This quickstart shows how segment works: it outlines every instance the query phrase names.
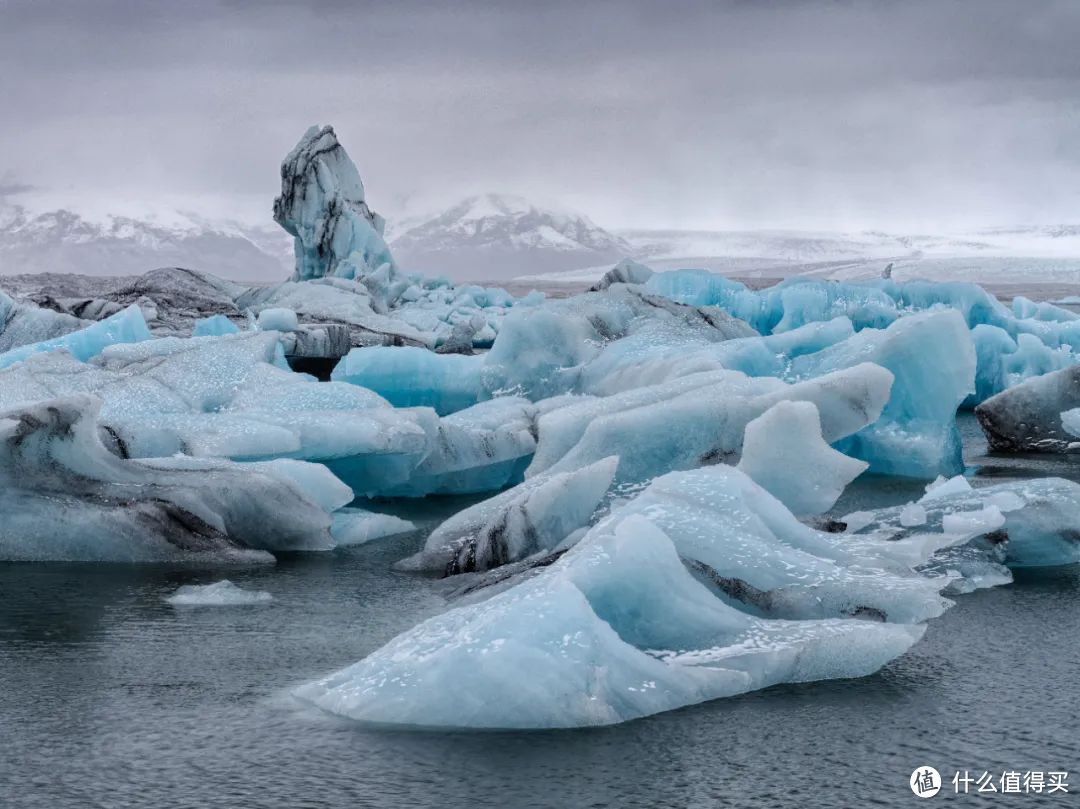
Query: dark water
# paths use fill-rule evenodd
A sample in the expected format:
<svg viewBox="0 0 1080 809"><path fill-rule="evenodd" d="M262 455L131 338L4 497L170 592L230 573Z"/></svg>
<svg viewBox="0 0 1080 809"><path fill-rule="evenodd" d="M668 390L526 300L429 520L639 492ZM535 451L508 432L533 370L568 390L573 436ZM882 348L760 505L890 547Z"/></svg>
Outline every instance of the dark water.
<svg viewBox="0 0 1080 809"><path fill-rule="evenodd" d="M352 662L444 605L438 583L390 571L388 566L420 544L415 535L331 555L285 558L272 568L240 571L92 565L0 565L0 807L410 807L897 806L919 804L907 786L913 768L931 764L951 780L954 771L1067 770L1073 783L1069 795L953 795L951 783L933 800L962 805L1075 805L1080 785L1080 573L1076 567L1018 576L1014 585L963 596L911 652L868 679L776 688L604 729L534 733L425 733L372 730L303 710L284 696L290 686ZM242 586L269 590L276 600L262 607L179 610L161 601L181 584L210 582L227 576ZM893 481L868 481L845 495L849 509L913 496L918 488ZM968 452L986 480L1027 474L1032 464L987 460L975 439ZM1038 460L1038 474L1080 474L1070 459Z"/></svg>

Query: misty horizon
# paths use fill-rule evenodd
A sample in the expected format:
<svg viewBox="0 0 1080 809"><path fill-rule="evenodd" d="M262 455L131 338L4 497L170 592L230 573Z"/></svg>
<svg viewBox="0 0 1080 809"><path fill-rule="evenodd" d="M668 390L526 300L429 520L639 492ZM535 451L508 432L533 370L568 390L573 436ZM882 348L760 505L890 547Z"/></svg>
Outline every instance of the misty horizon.
<svg viewBox="0 0 1080 809"><path fill-rule="evenodd" d="M444 208L471 195L493 191L579 210L607 229L635 229L953 232L988 227L1077 221L1080 199L1080 59L1070 41L1080 25L1080 7L1070 3L876 3L814 2L549 5L533 8L466 3L447 10L416 2L386 7L336 3L256 4L238 1L189 3L184 9L126 2L0 4L1 101L7 113L0 129L0 200L130 215L178 209L268 226L280 161L310 124L331 123L360 170L373 208L391 220Z"/></svg>

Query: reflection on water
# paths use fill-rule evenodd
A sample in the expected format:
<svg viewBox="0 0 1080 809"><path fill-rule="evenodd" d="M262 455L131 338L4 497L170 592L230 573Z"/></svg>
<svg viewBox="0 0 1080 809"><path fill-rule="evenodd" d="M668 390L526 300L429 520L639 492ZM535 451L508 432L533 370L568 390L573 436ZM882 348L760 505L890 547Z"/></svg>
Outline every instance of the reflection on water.
<svg viewBox="0 0 1080 809"><path fill-rule="evenodd" d="M288 556L272 567L247 570L95 565L0 565L0 806L25 807L463 807L844 806L909 805L908 775L918 765L933 765L949 779L954 770L1059 769L1074 771L1080 789L1079 708L1080 569L1019 573L1015 585L963 596L911 652L868 679L779 687L610 728L538 733L422 733L366 729L302 709L285 696L289 686L355 661L400 631L444 607L439 582L390 571L391 563L420 547L424 531L336 554ZM1024 460L987 457L973 418L960 419L976 484L1036 474L1080 478L1076 459L1058 456ZM176 610L161 600L181 585L227 578L244 587L270 591L276 600L263 607ZM921 494L922 484L870 477L847 492L841 511L911 499ZM411 516L427 527L462 504L417 503Z"/></svg>

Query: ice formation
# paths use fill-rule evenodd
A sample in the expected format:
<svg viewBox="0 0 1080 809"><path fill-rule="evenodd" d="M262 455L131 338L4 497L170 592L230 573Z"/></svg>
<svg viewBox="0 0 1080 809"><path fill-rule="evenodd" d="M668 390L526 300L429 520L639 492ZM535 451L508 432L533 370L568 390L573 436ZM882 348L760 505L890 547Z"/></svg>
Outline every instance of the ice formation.
<svg viewBox="0 0 1080 809"><path fill-rule="evenodd" d="M40 308L30 303L19 303L0 289L0 351L5 353L20 346L52 340L82 328L86 324L77 317Z"/></svg>
<svg viewBox="0 0 1080 809"><path fill-rule="evenodd" d="M295 311L284 307L267 307L258 312L257 323L258 328L262 330L295 331L299 326L297 315Z"/></svg>
<svg viewBox="0 0 1080 809"><path fill-rule="evenodd" d="M638 484L669 471L739 460L746 425L782 401L812 402L822 415L821 431L827 443L835 443L875 422L889 398L892 375L882 367L867 363L791 385L774 378L752 378L736 371L707 372L689 375L665 384L647 386L606 397L574 397L549 403L539 417L537 450L526 475L531 476L548 471L565 472L599 460L617 449L620 459L617 477L618 484Z"/></svg>
<svg viewBox="0 0 1080 809"><path fill-rule="evenodd" d="M831 448L822 438L819 412L812 402L788 401L778 403L746 425L739 468L776 497L789 509L799 515L821 514L832 507L846 486L866 469L869 464L844 455Z"/></svg>
<svg viewBox="0 0 1080 809"><path fill-rule="evenodd" d="M1063 413L1080 406L1080 366L1073 366L1036 377L987 399L976 408L975 412L992 450L1012 452L1026 451L1045 452L1068 452L1076 436L1064 421Z"/></svg>
<svg viewBox="0 0 1080 809"><path fill-rule="evenodd" d="M370 209L366 203L363 184L354 164L338 142L332 126L310 128L284 160L281 169L281 194L274 202L274 219L295 238L296 269L294 280L300 281L329 276L357 279L374 276L380 272L395 273L395 263L382 236L385 221Z"/></svg>
<svg viewBox="0 0 1080 809"><path fill-rule="evenodd" d="M484 601L453 609L407 631L357 664L296 690L297 695L325 710L365 722L433 727L492 728L554 728L610 724L779 683L868 675L909 648L924 633L923 625L838 618L791 620L758 617L735 607L690 572L681 557L685 551L660 522L666 514L677 523L681 507L669 511L621 510L597 525L551 566ZM735 469L721 468L669 476L680 479L672 488L682 492L686 476L718 476L743 482L765 498L766 519L802 527L782 506ZM909 600L921 603L934 593L929 581L910 573ZM704 540L739 548L740 539L691 531L682 541ZM799 552L774 536L778 563L786 556L800 561ZM746 564L768 567L769 559L756 561L747 547ZM868 588L873 593L874 572L865 572Z"/></svg>
<svg viewBox="0 0 1080 809"><path fill-rule="evenodd" d="M413 523L390 514L380 513L357 508L346 507L335 511L332 516L331 533L336 547L345 547L363 544L375 540L413 531L415 527Z"/></svg>
<svg viewBox="0 0 1080 809"><path fill-rule="evenodd" d="M483 356L441 355L420 347L369 347L354 349L335 367L332 379L347 382L375 391L397 407L425 406L434 408L439 415L448 415L478 403L482 384Z"/></svg>
<svg viewBox="0 0 1080 809"><path fill-rule="evenodd" d="M404 569L433 569L443 571L446 575L486 570L554 550L576 530L587 526L611 485L618 463L618 458L608 457L575 471L558 474L541 474L496 496L458 513L440 525L429 537L423 550L401 564Z"/></svg>
<svg viewBox="0 0 1080 809"><path fill-rule="evenodd" d="M484 494L438 527L401 567L458 575L462 605L405 633L355 666L299 690L304 697L332 712L371 722L448 727L567 727L612 723L777 683L869 674L908 648L957 593L1010 580L1010 568L1079 562L1080 485L1052 477L973 489L964 476L956 410L974 407L994 449L1065 451L1080 446L1079 316L1017 296L1009 308L974 284L882 280L857 284L798 279L759 291L701 269L656 272L627 258L587 293L558 299L405 274L396 266L356 170L330 127L310 129L284 161L274 217L295 240L295 276L283 284L247 287L174 266L105 287L0 297L0 558L17 560L267 562L275 552L331 550L417 530L386 501L361 509L354 499ZM918 502L812 520L832 509L845 486L865 471L934 480ZM220 603L263 597L224 582L176 594L186 603Z"/></svg>
<svg viewBox="0 0 1080 809"><path fill-rule="evenodd" d="M654 274L645 284L647 289L680 302L697 306L716 306L747 322L763 335L780 334L814 322L825 322L841 316L850 319L856 331L868 328L882 329L914 312L946 307L961 313L979 349L976 386L966 403L970 406L1025 379L1076 363L1080 349L1080 322L1073 313L1047 303L1038 304L1018 296L1009 309L975 284L914 281L899 283L888 280L863 283L850 283L794 279L760 291L752 291L742 284L703 270L679 270Z"/></svg>
<svg viewBox="0 0 1080 809"><path fill-rule="evenodd" d="M991 570L990 563L997 562L1011 568L1055 566L1080 562L1080 540L1075 527L1080 516L1080 484L1059 478L1041 478L973 488L962 478L955 478L932 489L917 503L891 507L867 513L852 533L894 541L929 532L942 532L967 540L978 539L979 547L966 549L951 562L962 572L967 568Z"/></svg>
<svg viewBox="0 0 1080 809"><path fill-rule="evenodd" d="M183 585L172 595L165 600L175 606L193 607L210 606L242 606L268 603L274 599L269 592L249 590L239 587L227 579L207 585Z"/></svg>
<svg viewBox="0 0 1080 809"><path fill-rule="evenodd" d="M20 561L271 561L269 550L323 550L331 547L330 512L350 501L352 494L321 467L284 460L242 466L228 461L185 457L125 460L108 451L97 430L99 399L77 394L0 412L0 547L1 559Z"/></svg>
<svg viewBox="0 0 1080 809"><path fill-rule="evenodd" d="M141 310L133 305L101 321L90 323L83 328L41 342L25 343L0 354L0 369L22 361L34 354L64 349L78 360L85 361L99 354L108 346L119 343L131 343L150 339L151 335L146 326Z"/></svg>

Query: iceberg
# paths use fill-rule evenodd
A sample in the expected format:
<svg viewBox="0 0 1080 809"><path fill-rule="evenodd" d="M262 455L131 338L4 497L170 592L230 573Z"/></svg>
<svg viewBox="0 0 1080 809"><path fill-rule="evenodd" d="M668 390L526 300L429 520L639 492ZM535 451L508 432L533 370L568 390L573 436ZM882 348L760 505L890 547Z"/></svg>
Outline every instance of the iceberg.
<svg viewBox="0 0 1080 809"><path fill-rule="evenodd" d="M283 307L267 307L258 312L257 325L260 330L268 331L273 330L288 332L297 330L299 325L296 311Z"/></svg>
<svg viewBox="0 0 1080 809"><path fill-rule="evenodd" d="M963 470L961 441L954 416L962 403L975 390L976 350L964 318L956 310L938 310L902 317L885 329L865 328L853 336L821 351L792 359L789 378L810 378L858 363L874 362L894 374L891 395L879 419L835 447L844 454L869 462L872 473L931 478L939 474L954 475Z"/></svg>
<svg viewBox="0 0 1080 809"><path fill-rule="evenodd" d="M240 330L228 317L219 314L200 319L194 324L192 332L192 337L213 336L221 336L238 333Z"/></svg>
<svg viewBox="0 0 1080 809"><path fill-rule="evenodd" d="M652 269L646 265L627 258L621 261L603 275L598 283L589 290L592 291L603 291L615 283L632 284L644 284L651 278L654 273Z"/></svg>
<svg viewBox="0 0 1080 809"><path fill-rule="evenodd" d="M402 569L414 570L425 569L442 571L445 575L488 570L535 555L553 551L577 529L586 527L611 485L618 463L617 457L608 457L574 472L538 475L517 486L454 515L433 531L421 552L397 565Z"/></svg>
<svg viewBox="0 0 1080 809"><path fill-rule="evenodd" d="M49 341L85 327L87 323L79 318L71 315L37 307L31 303L18 302L0 290L0 352L6 353L21 346Z"/></svg>
<svg viewBox="0 0 1080 809"><path fill-rule="evenodd" d="M85 361L99 354L108 346L121 343L130 343L149 340L151 336L139 307L132 305L118 313L78 330L69 332L61 336L35 343L24 344L0 354L0 370L21 361L35 354L64 349L79 361Z"/></svg>
<svg viewBox="0 0 1080 809"><path fill-rule="evenodd" d="M193 607L210 606L242 606L269 603L273 598L269 592L248 590L239 587L227 579L208 585L183 585L171 596L164 600L175 606Z"/></svg>
<svg viewBox="0 0 1080 809"><path fill-rule="evenodd" d="M866 363L791 385L772 377L752 378L736 371L717 371L689 375L664 384L643 387L606 397L573 397L543 409L539 418L537 449L525 477L547 471L562 472L577 469L610 455L615 447L621 456L616 481L621 486L644 483L652 478L671 471L724 462L736 463L740 457L746 425L781 401L811 401L821 414L821 432L826 443L835 443L875 422L889 398L893 375L881 366Z"/></svg>
<svg viewBox="0 0 1080 809"><path fill-rule="evenodd" d="M85 394L41 402L0 413L0 514L0 558L12 561L95 561L140 562L162 561L271 562L269 551L330 549L330 512L351 500L351 492L320 466L285 460L243 465L217 459L171 458L129 460L111 453L102 442L97 425L101 401Z"/></svg>
<svg viewBox="0 0 1080 809"><path fill-rule="evenodd" d="M1080 347L1080 319L1074 314L1051 304L1037 304L1023 297L1015 298L1011 310L976 284L914 281L899 284L888 280L860 283L792 279L756 292L739 283L702 270L678 270L655 274L645 283L646 289L681 303L697 306L715 306L748 323L764 336L786 333L814 322L824 322L841 317L850 320L855 330L884 329L909 315L948 308L960 313L976 341L979 357L975 391L964 404L969 407L1027 378L1078 363Z"/></svg>
<svg viewBox="0 0 1080 809"><path fill-rule="evenodd" d="M366 203L363 184L354 164L338 141L332 127L310 127L281 165L281 194L274 200L274 219L294 238L296 261L294 280L300 281L329 276L356 279L375 274L384 268L395 271L395 262L383 238L384 220L370 209Z"/></svg>
<svg viewBox="0 0 1080 809"><path fill-rule="evenodd" d="M376 392L396 407L426 406L432 408L441 416L463 410L479 402L482 389L483 356L441 355L423 348L411 347L389 348L385 346L352 349L338 364L331 375L333 380L350 383Z"/></svg>
<svg viewBox="0 0 1080 809"><path fill-rule="evenodd" d="M1063 412L1080 407L1080 366L1074 366L1035 377L987 399L975 408L975 413L991 450L1001 452L1068 452L1075 436L1063 422Z"/></svg>
<svg viewBox="0 0 1080 809"><path fill-rule="evenodd" d="M851 534L872 536L890 542L901 541L915 535L936 532L956 535L958 553L946 553L935 567L946 568L951 564L961 571L971 567L982 574L996 569L997 578L991 584L1010 580L1008 573L998 567L1021 568L1065 565L1080 562L1080 540L1075 527L1080 517L1080 484L1060 478L1040 478L973 488L962 478L954 478L933 488L916 503L870 511L857 525L848 528Z"/></svg>
<svg viewBox="0 0 1080 809"><path fill-rule="evenodd" d="M418 727L538 729L612 724L781 683L866 676L911 647L925 631L922 625L839 619L789 621L754 617L725 603L689 573L671 539L645 516L633 514L604 520L552 565L482 602L459 607L416 626L355 665L295 690L297 696L329 712L364 722Z"/></svg>
<svg viewBox="0 0 1080 809"><path fill-rule="evenodd" d="M823 513L831 508L849 483L867 469L868 463L844 455L831 448L822 438L819 412L812 402L787 401L778 403L748 424L745 429L741 459L737 467L776 497L789 509L798 515L813 515Z"/></svg>

